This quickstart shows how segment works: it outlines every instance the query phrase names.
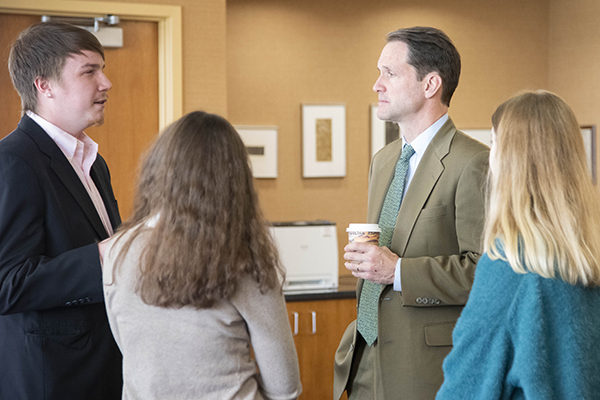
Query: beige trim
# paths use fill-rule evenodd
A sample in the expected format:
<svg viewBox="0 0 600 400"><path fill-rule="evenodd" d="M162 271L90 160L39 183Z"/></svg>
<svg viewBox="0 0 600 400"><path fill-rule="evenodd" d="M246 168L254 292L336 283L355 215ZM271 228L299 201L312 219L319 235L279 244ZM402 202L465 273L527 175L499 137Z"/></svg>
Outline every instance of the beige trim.
<svg viewBox="0 0 600 400"><path fill-rule="evenodd" d="M182 116L182 33L181 6L95 1L41 0L2 0L0 7L0 13L31 14L51 14L65 16L96 16L108 14L114 14L125 20L145 20L158 22L159 94L159 127L161 131L166 125Z"/></svg>

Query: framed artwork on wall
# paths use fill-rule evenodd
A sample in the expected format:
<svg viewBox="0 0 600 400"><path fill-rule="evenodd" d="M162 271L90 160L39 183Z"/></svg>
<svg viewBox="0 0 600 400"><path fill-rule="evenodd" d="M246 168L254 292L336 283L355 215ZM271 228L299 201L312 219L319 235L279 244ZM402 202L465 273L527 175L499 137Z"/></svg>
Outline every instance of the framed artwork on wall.
<svg viewBox="0 0 600 400"><path fill-rule="evenodd" d="M246 147L249 156L254 178L277 178L277 127L265 126L235 126Z"/></svg>
<svg viewBox="0 0 600 400"><path fill-rule="evenodd" d="M590 170L591 176L594 184L598 183L597 182L596 159L596 125L587 125L580 127L583 136L584 144L588 166Z"/></svg>
<svg viewBox="0 0 600 400"><path fill-rule="evenodd" d="M344 104L302 104L302 137L303 177L308 178L333 177L344 177L346 173L346 120Z"/></svg>
<svg viewBox="0 0 600 400"><path fill-rule="evenodd" d="M399 128L398 124L390 121L382 121L377 116L378 105L374 104L370 106L371 134L371 158L381 149L386 145L396 140L400 137Z"/></svg>

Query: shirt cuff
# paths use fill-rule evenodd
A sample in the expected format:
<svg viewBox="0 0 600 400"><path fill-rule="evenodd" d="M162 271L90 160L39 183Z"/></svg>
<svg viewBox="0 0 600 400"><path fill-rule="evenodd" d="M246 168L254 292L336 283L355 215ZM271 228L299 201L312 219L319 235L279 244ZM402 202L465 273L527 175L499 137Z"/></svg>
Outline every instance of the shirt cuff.
<svg viewBox="0 0 600 400"><path fill-rule="evenodd" d="M393 287L394 291L402 291L401 280L401 258L399 258L396 265L395 271L394 282Z"/></svg>

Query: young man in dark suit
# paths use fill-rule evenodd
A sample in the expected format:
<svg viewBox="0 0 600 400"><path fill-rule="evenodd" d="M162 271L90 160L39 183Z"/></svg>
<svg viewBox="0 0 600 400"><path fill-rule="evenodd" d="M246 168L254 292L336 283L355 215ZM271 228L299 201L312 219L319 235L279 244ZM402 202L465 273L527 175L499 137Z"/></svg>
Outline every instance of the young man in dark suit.
<svg viewBox="0 0 600 400"><path fill-rule="evenodd" d="M459 53L445 32L429 27L412 27L391 32L377 64L380 74L373 88L379 96L378 118L398 123L402 138L388 145L375 155L371 163L367 223L378 223L382 231L378 246L353 242L345 247L346 267L359 279L357 287L358 317L346 330L337 352L335 361L334 400L347 390L349 399L433 399L443 381L442 362L452 347L452 330L467 300L473 280L475 267L481 252L484 217L484 185L487 171L489 148L458 131L447 113L452 95L458 84L461 66Z"/></svg>
<svg viewBox="0 0 600 400"><path fill-rule="evenodd" d="M101 400L120 399L122 390L121 355L112 337L104 307L98 242L110 236L121 222L106 163L97 152L97 145L83 131L90 126L102 124L111 83L104 74L104 52L98 40L88 31L67 24L45 23L35 25L22 32L11 48L9 67L12 81L22 100L23 116L16 129L0 142L0 399L64 399Z"/></svg>

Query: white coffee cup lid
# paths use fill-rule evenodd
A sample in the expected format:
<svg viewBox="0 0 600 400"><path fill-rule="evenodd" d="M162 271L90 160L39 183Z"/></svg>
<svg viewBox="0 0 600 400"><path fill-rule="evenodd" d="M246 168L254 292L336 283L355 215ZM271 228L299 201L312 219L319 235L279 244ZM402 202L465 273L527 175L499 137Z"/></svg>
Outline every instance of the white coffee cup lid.
<svg viewBox="0 0 600 400"><path fill-rule="evenodd" d="M348 232L354 231L373 232L382 232L377 224L352 223L351 223L347 229L345 230Z"/></svg>

